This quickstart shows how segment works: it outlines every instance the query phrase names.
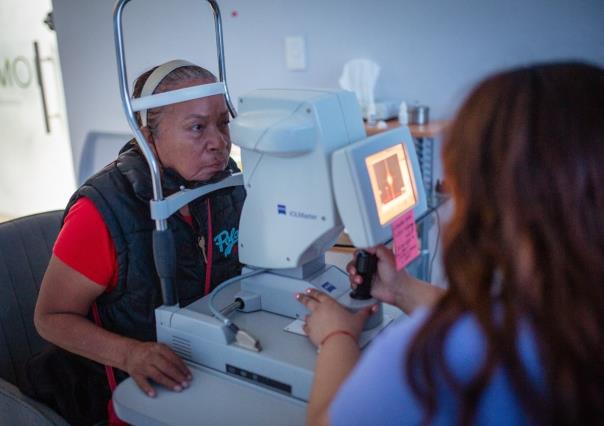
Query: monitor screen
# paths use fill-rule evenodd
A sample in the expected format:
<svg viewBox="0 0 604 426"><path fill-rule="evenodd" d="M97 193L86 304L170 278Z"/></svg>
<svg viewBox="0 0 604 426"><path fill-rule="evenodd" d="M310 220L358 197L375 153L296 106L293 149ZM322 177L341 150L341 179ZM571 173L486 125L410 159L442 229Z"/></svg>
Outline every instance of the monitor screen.
<svg viewBox="0 0 604 426"><path fill-rule="evenodd" d="M394 218L414 206L418 200L413 179L412 168L404 144L397 144L367 157L365 161L370 181L378 217L381 225L387 224Z"/></svg>
<svg viewBox="0 0 604 426"><path fill-rule="evenodd" d="M413 209L415 217L419 217L425 213L427 209L425 190L421 180L421 172L414 145L414 141L407 127L402 126L369 137L356 143L345 146L332 154L332 176L334 191L339 213L348 234L355 246L361 248L371 247L387 242L392 236L391 222Z"/></svg>

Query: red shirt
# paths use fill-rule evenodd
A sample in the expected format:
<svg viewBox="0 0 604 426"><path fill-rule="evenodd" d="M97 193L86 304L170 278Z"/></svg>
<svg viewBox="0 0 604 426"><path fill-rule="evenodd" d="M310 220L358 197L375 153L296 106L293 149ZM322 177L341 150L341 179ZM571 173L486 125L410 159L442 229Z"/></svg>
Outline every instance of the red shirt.
<svg viewBox="0 0 604 426"><path fill-rule="evenodd" d="M117 284L118 268L115 246L112 240L108 229L100 213L92 201L82 196L70 209L65 219L64 224L58 236L53 249L53 254L66 264L94 282L106 288L107 293L113 290Z"/></svg>
<svg viewBox="0 0 604 426"><path fill-rule="evenodd" d="M106 288L106 293L111 291L117 286L118 266L115 246L112 240L108 229L100 213L92 201L87 198L82 197L72 206L67 215L63 226L58 236L53 249L53 254L66 264L94 282ZM192 216L180 216L192 226Z"/></svg>

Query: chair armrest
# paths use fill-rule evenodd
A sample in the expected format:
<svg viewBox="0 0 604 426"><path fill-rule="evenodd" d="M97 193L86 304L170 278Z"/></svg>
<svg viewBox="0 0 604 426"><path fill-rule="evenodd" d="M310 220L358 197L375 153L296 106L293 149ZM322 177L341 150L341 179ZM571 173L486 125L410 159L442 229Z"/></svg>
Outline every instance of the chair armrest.
<svg viewBox="0 0 604 426"><path fill-rule="evenodd" d="M70 426L65 420L50 408L28 397L12 384L0 378L0 412L2 415L0 418L0 426L9 425L16 425L59 426Z"/></svg>

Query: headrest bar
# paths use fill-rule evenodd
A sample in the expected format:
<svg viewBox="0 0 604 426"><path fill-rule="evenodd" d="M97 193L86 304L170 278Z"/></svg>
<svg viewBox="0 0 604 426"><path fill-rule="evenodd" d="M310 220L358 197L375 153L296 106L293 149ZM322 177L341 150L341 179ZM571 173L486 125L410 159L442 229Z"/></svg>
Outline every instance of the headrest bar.
<svg viewBox="0 0 604 426"><path fill-rule="evenodd" d="M174 90L132 99L131 104L133 111L141 111L176 103L184 102L190 100L221 94L225 94L225 85L221 82L204 84ZM147 124L145 119L142 126Z"/></svg>

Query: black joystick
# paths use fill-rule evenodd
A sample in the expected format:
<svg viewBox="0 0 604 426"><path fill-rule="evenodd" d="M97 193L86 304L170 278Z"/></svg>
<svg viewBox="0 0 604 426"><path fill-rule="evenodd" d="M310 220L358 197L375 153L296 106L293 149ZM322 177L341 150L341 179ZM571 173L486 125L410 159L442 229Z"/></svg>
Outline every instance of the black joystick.
<svg viewBox="0 0 604 426"><path fill-rule="evenodd" d="M364 300L371 298L371 292L373 276L377 268L377 258L376 256L365 251L361 250L358 254L356 258L355 266L357 274L361 276L363 280L362 284L358 285L350 294L353 299Z"/></svg>

